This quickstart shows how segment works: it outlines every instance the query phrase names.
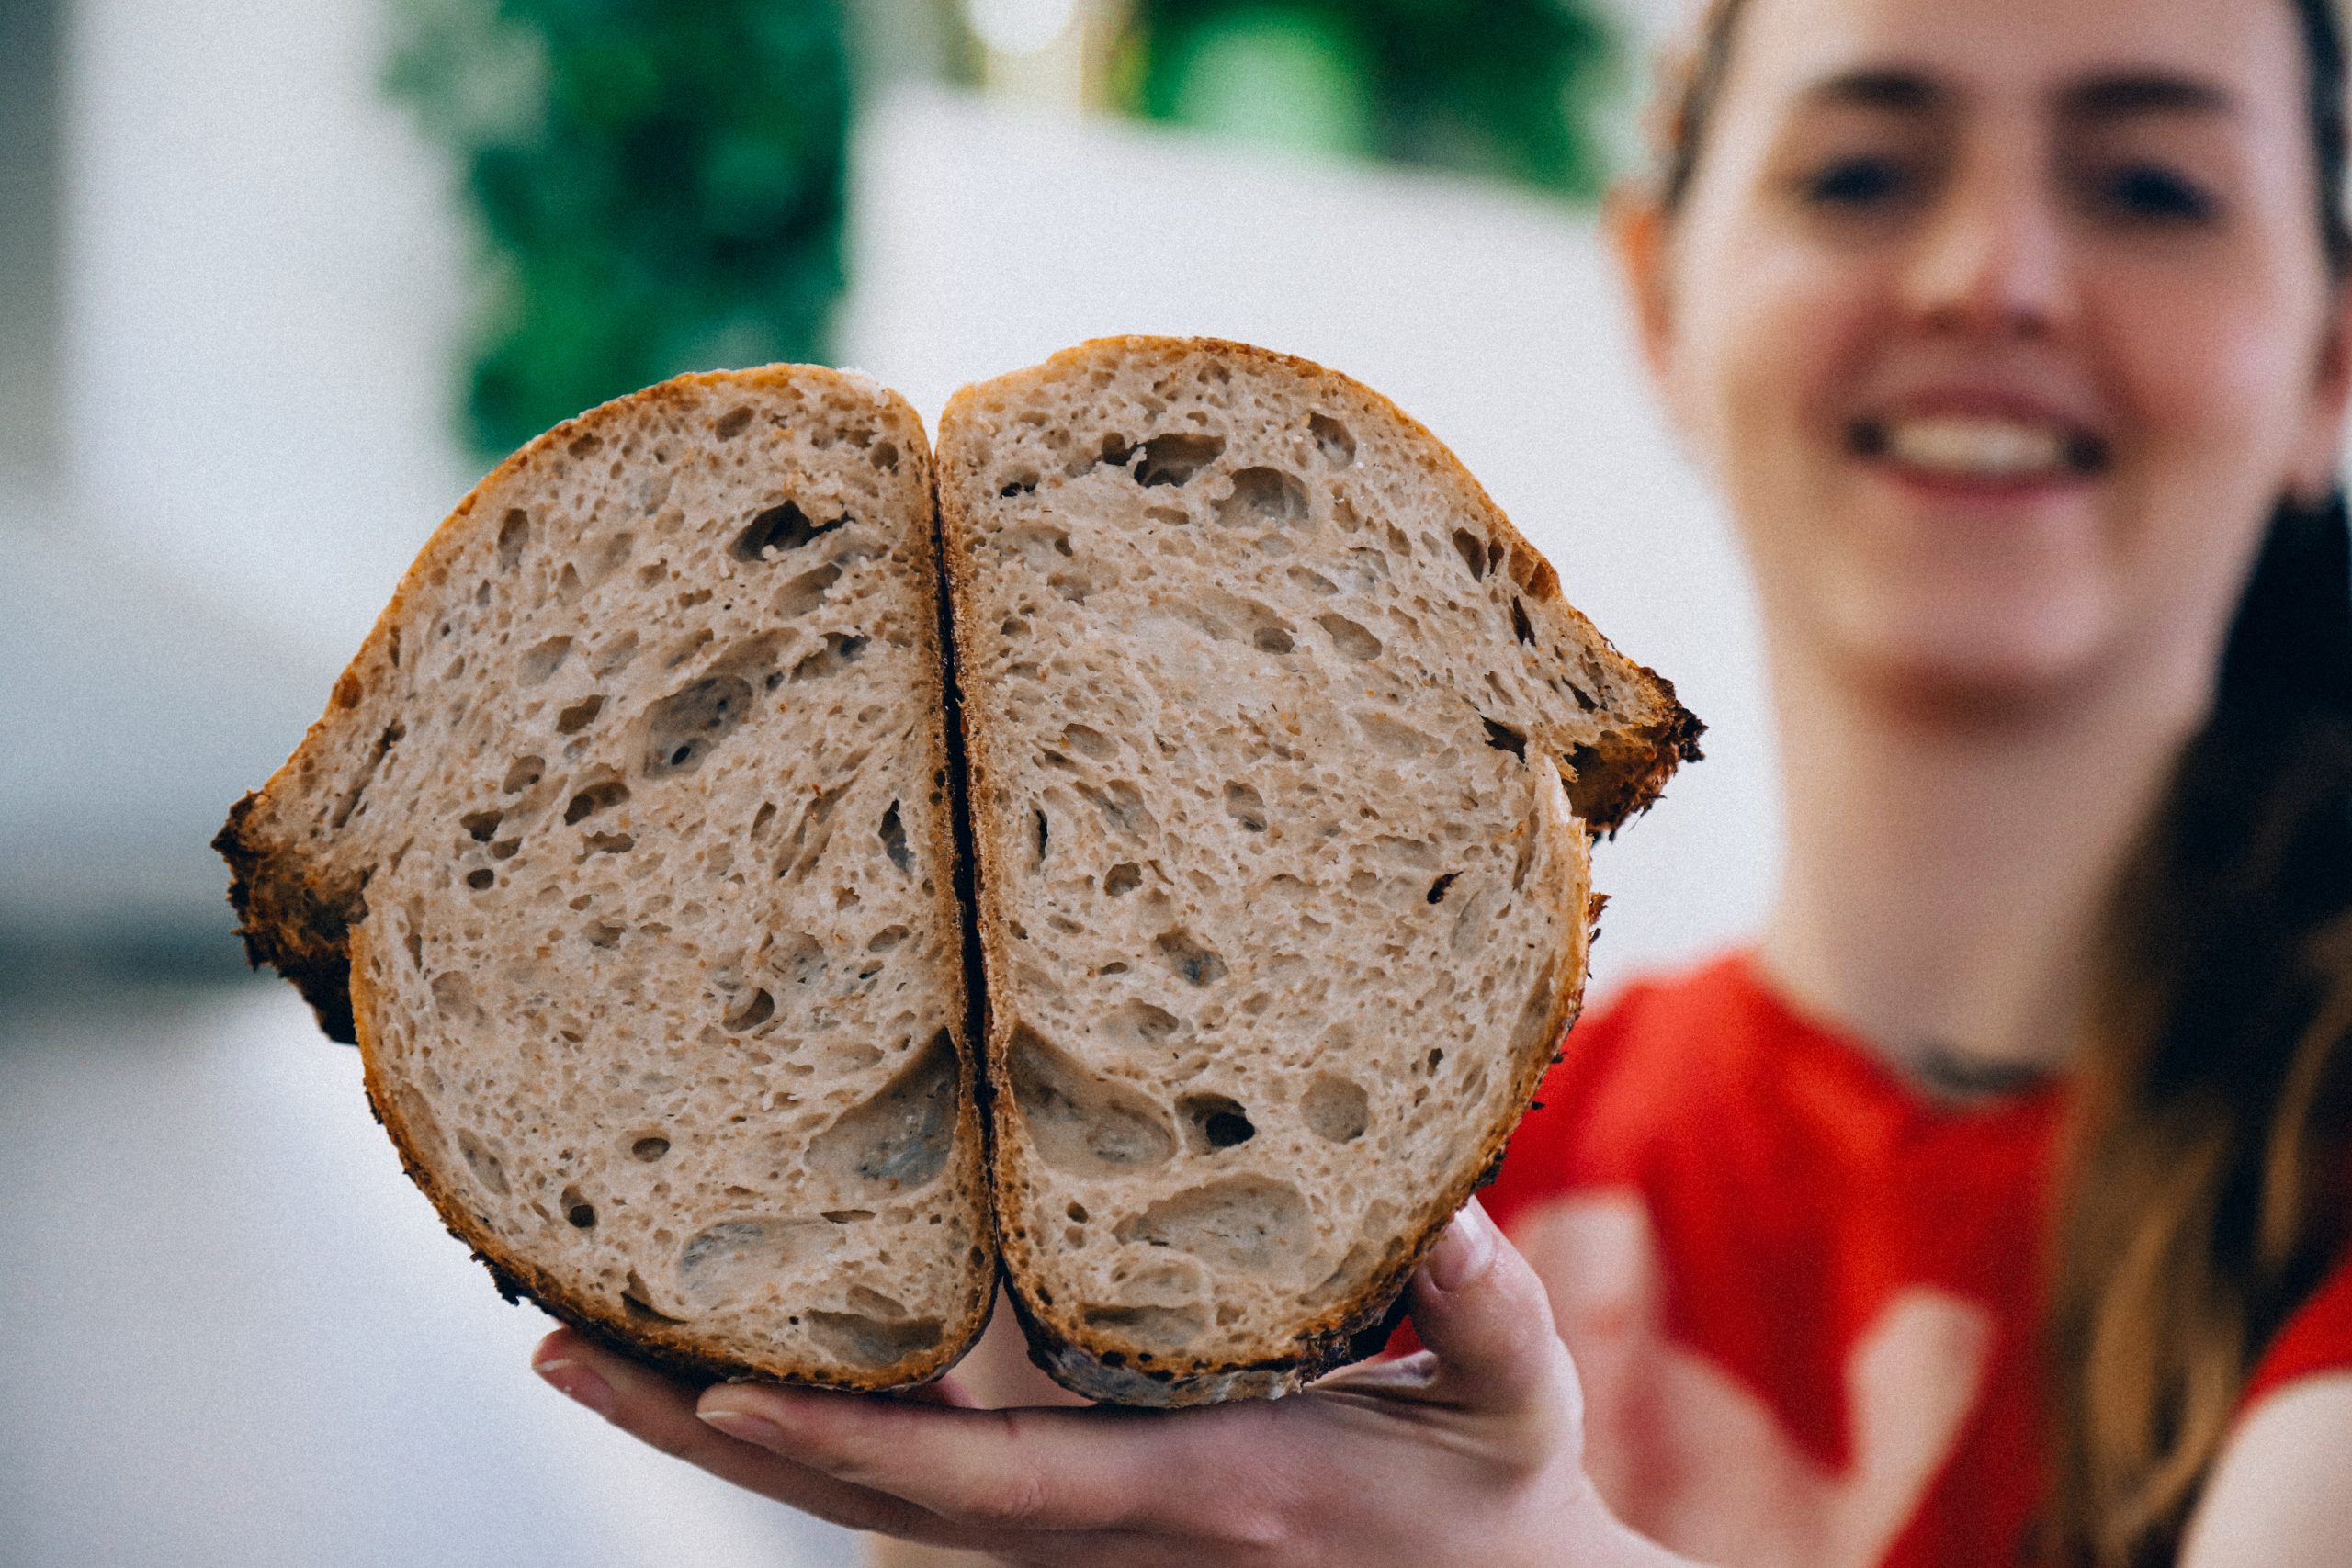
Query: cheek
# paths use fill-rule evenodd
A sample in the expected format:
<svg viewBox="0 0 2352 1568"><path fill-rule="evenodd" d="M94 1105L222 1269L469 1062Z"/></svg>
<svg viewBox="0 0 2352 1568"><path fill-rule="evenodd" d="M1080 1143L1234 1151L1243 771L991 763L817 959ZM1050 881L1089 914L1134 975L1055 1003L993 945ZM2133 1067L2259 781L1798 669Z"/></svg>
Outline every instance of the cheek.
<svg viewBox="0 0 2352 1568"><path fill-rule="evenodd" d="M2315 382L2316 305L2288 289L2234 289L2218 279L2214 288L2185 288L2173 282L2135 288L2128 278L2108 291L2101 333L2120 400L2151 463L2167 469L2199 471L2211 482L2275 489L2285 482L2287 462L2308 415Z"/></svg>
<svg viewBox="0 0 2352 1568"><path fill-rule="evenodd" d="M1679 415L1701 454L1737 500L1743 492L1781 492L1820 461L1825 413L1864 360L1874 333L1883 332L1875 305L1879 291L1854 268L1827 265L1822 258L1765 244L1750 244L1709 262L1704 290L1687 290L1676 391Z"/></svg>
<svg viewBox="0 0 2352 1568"><path fill-rule="evenodd" d="M2296 479L2291 469L2314 412L2318 303L2288 288L2260 291L2239 288L2117 289L2104 333L2120 399L2131 412L2135 447L2110 539L2126 595L2144 616L2203 621L2226 612L2256 531Z"/></svg>

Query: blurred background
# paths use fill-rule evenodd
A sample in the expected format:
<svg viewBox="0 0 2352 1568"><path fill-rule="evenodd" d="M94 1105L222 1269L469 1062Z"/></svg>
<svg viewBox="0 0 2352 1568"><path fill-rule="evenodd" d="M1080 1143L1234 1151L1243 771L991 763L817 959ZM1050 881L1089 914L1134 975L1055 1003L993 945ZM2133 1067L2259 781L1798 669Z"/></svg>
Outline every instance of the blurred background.
<svg viewBox="0 0 2352 1568"><path fill-rule="evenodd" d="M683 369L802 357L865 367L933 416L954 389L1104 332L1215 333L1308 355L1379 387L1448 441L1559 569L1569 597L1709 721L1708 759L1598 863L1611 904L1595 984L1713 952L1759 917L1779 845L1752 613L1722 519L1650 405L1595 230L1596 196L1634 162L1649 58L1683 18L1672 0L0 0L0 1562L16 1567L849 1564L856 1543L627 1444L538 1385L525 1359L545 1320L503 1303L403 1179L360 1098L356 1054L325 1043L288 987L244 976L209 837L297 742L417 546L497 455L581 407Z"/></svg>

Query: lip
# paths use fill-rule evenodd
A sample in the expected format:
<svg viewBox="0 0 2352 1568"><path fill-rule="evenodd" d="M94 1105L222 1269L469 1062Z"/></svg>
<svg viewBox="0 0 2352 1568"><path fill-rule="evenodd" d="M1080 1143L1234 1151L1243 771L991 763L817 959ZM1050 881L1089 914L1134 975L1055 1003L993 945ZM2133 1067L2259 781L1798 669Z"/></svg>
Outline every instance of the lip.
<svg viewBox="0 0 2352 1568"><path fill-rule="evenodd" d="M1849 457L1905 489L1939 497L2007 499L2079 490L2101 479L2111 464L2112 446L2096 417L2082 406L2004 386L1950 382L1914 387L1874 400L1844 422L1844 445ZM1897 423L1937 419L1992 420L2056 432L2065 447L2063 468L2021 473L1966 473L1907 463L1889 453L1886 431Z"/></svg>

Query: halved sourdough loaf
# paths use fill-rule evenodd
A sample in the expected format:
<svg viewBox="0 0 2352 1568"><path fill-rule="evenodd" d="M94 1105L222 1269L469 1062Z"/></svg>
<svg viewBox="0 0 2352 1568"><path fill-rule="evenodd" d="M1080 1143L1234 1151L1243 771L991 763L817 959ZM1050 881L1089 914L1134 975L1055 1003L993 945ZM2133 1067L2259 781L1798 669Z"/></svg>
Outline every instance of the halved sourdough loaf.
<svg viewBox="0 0 2352 1568"><path fill-rule="evenodd" d="M684 377L597 409L535 441L484 480L429 542L297 753L222 830L248 950L297 981L330 1034L362 1045L369 1097L416 1181L506 1289L677 1371L880 1389L932 1377L961 1355L984 1321L996 1275L967 1023L929 455L922 425L901 399L862 378L805 367Z"/></svg>
<svg viewBox="0 0 2352 1568"><path fill-rule="evenodd" d="M1126 338L1095 342L957 394L938 433L940 508L968 757L987 1008L992 1179L1007 1280L1040 1363L1072 1390L1125 1403L1169 1405L1287 1392L1335 1364L1380 1327L1428 1245L1495 1161L1577 1006L1589 923L1588 839L1647 803L1699 731L1664 682L1622 657L1560 595L1555 576L1437 439L1369 389L1305 362L1217 341Z"/></svg>

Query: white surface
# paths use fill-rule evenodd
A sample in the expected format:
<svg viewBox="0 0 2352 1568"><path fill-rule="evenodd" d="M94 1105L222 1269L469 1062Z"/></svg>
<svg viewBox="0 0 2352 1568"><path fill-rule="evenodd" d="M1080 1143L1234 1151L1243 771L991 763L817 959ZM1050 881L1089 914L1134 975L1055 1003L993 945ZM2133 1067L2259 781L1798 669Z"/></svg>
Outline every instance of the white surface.
<svg viewBox="0 0 2352 1568"><path fill-rule="evenodd" d="M359 0L74 0L68 35L62 442L74 500L85 525L286 641L340 661L357 645L403 566L473 478L447 431L468 250L447 198L454 179L397 107L377 95L386 6Z"/></svg>
<svg viewBox="0 0 2352 1568"><path fill-rule="evenodd" d="M550 1325L536 1310L508 1306L404 1177L362 1098L356 1052L326 1043L289 987L256 985L188 998L137 996L78 1019L0 1020L0 1562L17 1568L840 1568L857 1560L852 1539L636 1445L544 1387L527 1369L529 1348Z"/></svg>

